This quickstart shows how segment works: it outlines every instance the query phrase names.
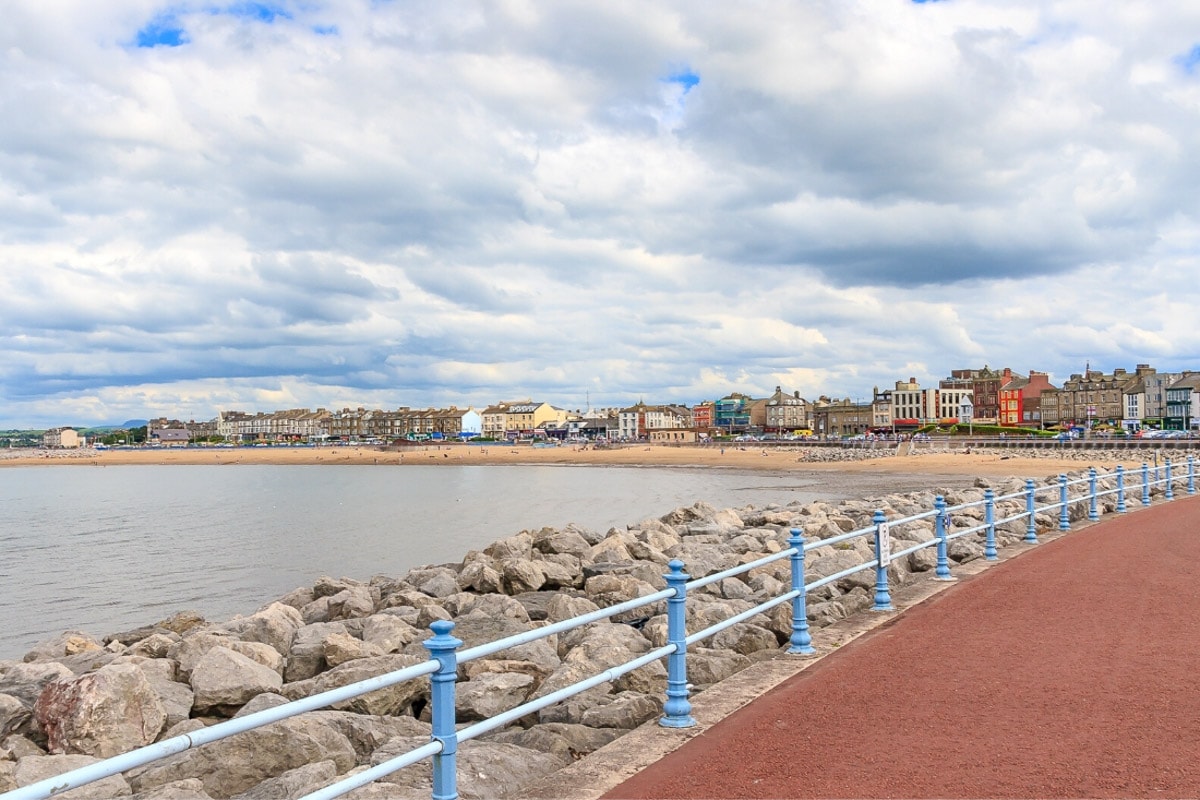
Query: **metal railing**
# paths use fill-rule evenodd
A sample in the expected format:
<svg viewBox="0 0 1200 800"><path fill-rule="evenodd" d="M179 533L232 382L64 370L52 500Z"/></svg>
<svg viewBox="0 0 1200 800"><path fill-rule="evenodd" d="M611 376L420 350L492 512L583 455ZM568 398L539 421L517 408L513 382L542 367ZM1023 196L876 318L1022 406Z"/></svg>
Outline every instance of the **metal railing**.
<svg viewBox="0 0 1200 800"><path fill-rule="evenodd" d="M457 798L457 745L665 657L668 663L661 727L686 728L693 725L686 661L688 647L783 604L791 603L791 633L787 653L799 655L815 654L808 623L806 595L864 570L876 571L872 612L892 611L888 573L890 562L931 546L936 549L935 580L953 580L948 552L952 540L982 535L985 560L998 560L996 527L1024 521L1023 543L1036 544L1039 515L1047 526L1070 531L1072 507L1085 507L1088 520L1099 520L1101 499L1115 495L1115 512L1127 513L1132 493L1143 506L1150 505L1154 492L1167 500L1174 499L1177 488L1195 495L1195 461L1188 455L1185 474L1177 474L1169 460L1161 467L1143 464L1132 487L1122 466L1101 477L1093 466L1084 477L1073 479L1062 473L1056 482L1040 485L1027 479L1023 490L999 496L986 488L983 499L949 507L939 494L930 510L890 520L878 509L869 526L808 543L799 528L789 529L788 549L727 570L692 579L680 560L671 560L664 590L533 630L462 650L452 622L441 620L431 623L432 636L423 642L431 658L413 666L334 689L158 742L0 795L0 800L39 800L216 741L403 682L429 676L432 731L429 743L309 794L303 800L333 799L427 758L432 760L433 800ZM457 728L455 690L459 664L660 603L666 603L667 644L580 681L463 728ZM689 592L785 559L790 560L791 590L697 632L687 634L685 620ZM839 545L861 537L870 541L874 557L854 566L806 583L805 555L814 549ZM893 529L933 519L933 537L893 551ZM977 518L982 507L982 522L953 530L953 516ZM997 511L1014 511L997 519Z"/></svg>

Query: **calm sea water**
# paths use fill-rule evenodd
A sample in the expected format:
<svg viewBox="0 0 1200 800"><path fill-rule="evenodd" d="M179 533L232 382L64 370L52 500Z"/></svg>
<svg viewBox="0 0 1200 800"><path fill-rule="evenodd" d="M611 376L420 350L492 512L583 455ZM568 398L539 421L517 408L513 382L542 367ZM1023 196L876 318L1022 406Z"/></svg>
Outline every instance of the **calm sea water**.
<svg viewBox="0 0 1200 800"><path fill-rule="evenodd" d="M774 475L705 469L603 468L550 466L422 466L215 466L5 467L0 474L0 658L19 658L34 644L73 628L99 637L156 622L184 609L197 611L214 622L249 613L298 586L309 586L321 575L366 580L377 574L398 575L417 565L460 561L467 552L523 530L576 523L603 532L703 500L718 507L842 498L814 476Z"/></svg>

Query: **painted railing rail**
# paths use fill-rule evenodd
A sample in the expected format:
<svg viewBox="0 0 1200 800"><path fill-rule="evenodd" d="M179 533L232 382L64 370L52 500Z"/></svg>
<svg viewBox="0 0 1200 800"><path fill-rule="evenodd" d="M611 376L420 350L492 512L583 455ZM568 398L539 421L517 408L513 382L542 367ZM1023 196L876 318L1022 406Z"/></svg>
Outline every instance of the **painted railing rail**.
<svg viewBox="0 0 1200 800"><path fill-rule="evenodd" d="M41 800L194 748L409 680L430 678L431 741L413 750L341 780L307 796L302 800L330 800L426 759L432 761L433 800L452 800L458 796L456 762L458 745L665 657L667 661L666 697L659 724L672 729L693 726L686 660L688 647L783 604L791 602L792 632L787 653L798 655L815 654L807 619L807 594L867 569L875 571L874 611L892 611L888 574L890 562L929 547L936 548L935 580L955 581L950 569L949 544L956 539L983 534L985 559L996 560L996 528L1025 520L1024 544L1036 544L1039 516L1045 526L1070 531L1070 507L1086 504L1088 520L1099 520L1099 501L1115 494L1115 512L1128 512L1128 472L1121 466L1101 477L1093 466L1084 477L1072 479L1062 473L1056 482L1039 485L1027 479L1024 490L1000 496L985 488L983 499L949 507L940 495L931 510L889 520L880 509L874 513L871 525L820 540L806 541L800 528L791 529L787 549L727 570L691 580L680 560L669 562L665 590L465 650L452 634L454 623L442 620L431 623L432 636L423 643L432 656L427 661L158 742L0 795L0 800ZM488 719L458 729L455 718L455 688L459 665L502 651L660 603L666 604L667 644L559 690L531 700ZM791 590L689 635L686 631L686 605L689 592L785 559L790 560ZM805 556L814 549L838 546L859 538L870 539L874 558L808 583L805 579ZM1167 500L1175 499L1177 488L1195 495L1195 460L1188 455L1185 474L1177 474L1169 460L1161 467L1142 464L1136 489L1142 506L1150 505L1155 492ZM891 530L933 519L933 536L893 551ZM954 529L953 518L975 519L982 508L982 522ZM1017 512L997 519L997 509L1010 506Z"/></svg>

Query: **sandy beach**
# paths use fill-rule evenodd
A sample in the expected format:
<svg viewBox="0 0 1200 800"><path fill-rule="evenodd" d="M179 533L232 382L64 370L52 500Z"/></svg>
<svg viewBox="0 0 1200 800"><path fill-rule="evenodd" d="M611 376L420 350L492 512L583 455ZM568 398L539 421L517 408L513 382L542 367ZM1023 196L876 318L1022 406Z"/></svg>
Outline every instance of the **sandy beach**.
<svg viewBox="0 0 1200 800"><path fill-rule="evenodd" d="M806 460L800 448L635 445L602 449L572 447L532 447L525 445L470 446L458 444L431 445L394 449L349 446L319 447L172 448L78 452L12 451L0 459L0 466L102 466L132 464L177 465L299 464L320 465L364 464L386 466L450 464L457 465L517 465L548 464L590 466L632 466L718 468L751 471L963 475L990 477L1036 477L1079 470L1091 466L1108 470L1123 462L1127 468L1139 465L1145 454L1134 452L1093 451L1086 460L987 452L976 453L935 451L897 457L889 447L887 455L856 461L824 462Z"/></svg>

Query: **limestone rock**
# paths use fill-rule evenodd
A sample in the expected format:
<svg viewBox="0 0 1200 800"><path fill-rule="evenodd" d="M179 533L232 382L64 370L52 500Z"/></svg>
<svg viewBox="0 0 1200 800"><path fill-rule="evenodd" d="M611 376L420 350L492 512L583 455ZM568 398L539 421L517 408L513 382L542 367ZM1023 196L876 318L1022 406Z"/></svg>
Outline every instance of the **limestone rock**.
<svg viewBox="0 0 1200 800"><path fill-rule="evenodd" d="M240 706L262 692L278 692L283 684L279 673L239 653L224 647L212 647L194 667L191 674L191 685L195 696L194 705L196 709L203 710L226 706Z"/></svg>
<svg viewBox="0 0 1200 800"><path fill-rule="evenodd" d="M139 667L131 664L113 664L82 676L58 680L46 686L34 707L34 718L46 737L52 754L82 754L104 759L153 742L164 727L166 716L162 703Z"/></svg>
<svg viewBox="0 0 1200 800"><path fill-rule="evenodd" d="M72 630L67 631L52 639L36 644L23 658L24 662L45 661L56 661L64 657L88 651L98 651L103 649L103 643L86 633Z"/></svg>
<svg viewBox="0 0 1200 800"><path fill-rule="evenodd" d="M352 768L356 761L354 750L346 738L321 719L304 714L185 751L129 772L129 782L137 792L143 792L179 780L195 778L203 781L204 791L214 798L228 798L303 765L324 761L333 761L339 774Z"/></svg>
<svg viewBox="0 0 1200 800"><path fill-rule="evenodd" d="M7 662L7 665L0 666L0 692L14 696L28 707L32 707L47 684L57 680L71 677L75 674L68 667L56 662L33 662L29 663Z"/></svg>
<svg viewBox="0 0 1200 800"><path fill-rule="evenodd" d="M232 632L244 641L260 642L269 645L286 657L295 631L304 624L302 615L297 609L277 602L248 617L238 617L220 626L225 630Z"/></svg>
<svg viewBox="0 0 1200 800"><path fill-rule="evenodd" d="M457 701L456 708L458 721L481 720L490 718L520 705L528 699L535 685L535 679L528 674L512 673L484 673L464 682L459 682L456 688Z"/></svg>
<svg viewBox="0 0 1200 800"><path fill-rule="evenodd" d="M280 692L291 701L398 670L423 662L428 659L409 655L395 654L351 661L307 680L285 684ZM395 685L375 690L364 695L334 704L331 708L379 715L408 713L413 702L426 696L428 692L427 682L417 681L406 681Z"/></svg>
<svg viewBox="0 0 1200 800"><path fill-rule="evenodd" d="M79 754L63 754L59 755L28 756L21 758L16 765L14 776L17 786L24 786L96 763L100 758ZM131 796L132 792L129 783L120 775L114 775L55 796L72 800L107 800L111 798Z"/></svg>
<svg viewBox="0 0 1200 800"><path fill-rule="evenodd" d="M268 779L237 795L236 800L281 800L281 798L300 798L334 782L337 776L337 766L331 759L303 765L287 771L273 778Z"/></svg>
<svg viewBox="0 0 1200 800"><path fill-rule="evenodd" d="M325 641L330 635L347 633L347 627L341 622L319 622L302 626L294 633L284 674L285 679L289 682L304 680L312 677L325 668Z"/></svg>
<svg viewBox="0 0 1200 800"><path fill-rule="evenodd" d="M0 694L0 740L19 728L31 718L31 708L16 697L8 694Z"/></svg>

